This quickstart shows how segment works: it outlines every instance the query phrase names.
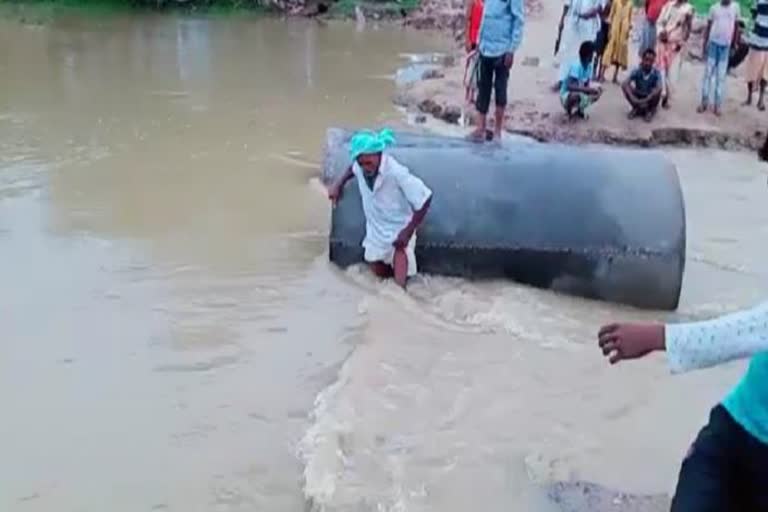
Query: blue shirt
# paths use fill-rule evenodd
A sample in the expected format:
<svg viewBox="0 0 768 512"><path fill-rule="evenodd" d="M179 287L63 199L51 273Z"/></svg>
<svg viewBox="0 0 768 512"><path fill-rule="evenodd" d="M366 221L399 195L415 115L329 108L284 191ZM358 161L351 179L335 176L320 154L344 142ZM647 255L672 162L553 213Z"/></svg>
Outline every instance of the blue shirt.
<svg viewBox="0 0 768 512"><path fill-rule="evenodd" d="M640 98L644 98L650 95L661 83L661 75L658 69L654 68L653 67L649 73L645 73L641 67L637 67L630 75L629 80L634 83L634 93Z"/></svg>
<svg viewBox="0 0 768 512"><path fill-rule="evenodd" d="M561 82L560 91L561 98L565 98L569 93L568 86L571 79L576 80L579 86L585 86L591 80L594 73L593 63L591 63L586 67L584 67L580 59L576 59L578 60L572 64L569 69L565 79Z"/></svg>
<svg viewBox="0 0 768 512"><path fill-rule="evenodd" d="M735 359L752 356L748 370L739 383L727 396L722 403L733 419L755 438L768 446L768 302L752 309L728 315L709 321L684 324L666 325L666 351L671 370L675 373L692 369L709 367Z"/></svg>
<svg viewBox="0 0 768 512"><path fill-rule="evenodd" d="M523 0L485 0L479 38L479 50L481 55L487 57L499 57L509 52L515 52L519 47L522 40L524 21L524 9Z"/></svg>

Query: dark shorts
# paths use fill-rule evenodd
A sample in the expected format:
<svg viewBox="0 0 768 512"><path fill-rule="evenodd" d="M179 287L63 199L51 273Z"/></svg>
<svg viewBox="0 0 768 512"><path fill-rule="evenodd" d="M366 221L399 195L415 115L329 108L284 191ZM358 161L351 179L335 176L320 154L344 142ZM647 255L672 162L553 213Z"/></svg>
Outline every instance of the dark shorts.
<svg viewBox="0 0 768 512"><path fill-rule="evenodd" d="M768 446L752 436L739 425L722 406L718 405L711 411L709 423L702 429L682 464L671 512L747 512L768 511Z"/></svg>
<svg viewBox="0 0 768 512"><path fill-rule="evenodd" d="M507 89L509 77L509 70L504 64L504 57L486 57L480 54L479 67L479 71L476 107L479 113L483 114L487 114L490 106L491 94L493 89L495 100L495 104L500 107L507 106Z"/></svg>

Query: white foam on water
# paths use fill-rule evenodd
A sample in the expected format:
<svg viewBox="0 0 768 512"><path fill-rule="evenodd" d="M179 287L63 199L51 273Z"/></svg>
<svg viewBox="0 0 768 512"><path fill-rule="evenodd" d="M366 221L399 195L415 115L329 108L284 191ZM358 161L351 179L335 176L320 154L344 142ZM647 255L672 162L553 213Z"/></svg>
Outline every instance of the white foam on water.
<svg viewBox="0 0 768 512"><path fill-rule="evenodd" d="M608 367L595 346L595 329L614 314L633 319L658 318L659 313L647 313L500 282L473 283L458 279L424 276L413 281L406 294L390 281L380 281L359 265L341 274L366 292L357 309L366 317L357 346L341 368L338 380L318 396L309 427L297 450L304 465L304 493L313 510L329 512L366 511L464 511L483 495L484 510L549 510L541 487L548 482L586 478L629 491L666 492L665 483L673 481L677 456L700 421L696 409L704 410L722 390L722 381L700 379L670 388L666 369L661 361L626 367L620 372ZM638 435L663 415L675 414L675 425L666 428L664 435L627 446L622 439L636 431ZM628 475L620 476L613 470L630 459L639 466ZM652 471L661 456L668 471Z"/></svg>
<svg viewBox="0 0 768 512"><path fill-rule="evenodd" d="M744 225L763 225L755 208L756 198L745 202L735 192L746 195L751 182L728 181L727 216L713 215L706 193L690 194L698 186L722 187L721 179L701 177L704 157L691 153L675 153L672 160L686 166L681 174L690 222L690 252L680 312L650 312L560 295L504 282L475 283L460 279L420 276L410 283L407 294L388 281L381 282L360 265L339 274L364 292L357 311L364 316L355 348L342 366L337 381L318 396L309 427L298 448L304 467L304 494L317 512L365 511L460 512L480 507L486 512L518 510L548 512L551 506L541 490L552 482L584 480L624 492L665 493L672 491L680 460L713 404L722 398L743 371L743 363L678 377L670 377L663 355L611 368L596 346L596 331L604 322L618 321L699 319L747 306L763 291L754 283L766 275L755 255L761 252L752 230L744 230L738 219L749 220Z"/></svg>

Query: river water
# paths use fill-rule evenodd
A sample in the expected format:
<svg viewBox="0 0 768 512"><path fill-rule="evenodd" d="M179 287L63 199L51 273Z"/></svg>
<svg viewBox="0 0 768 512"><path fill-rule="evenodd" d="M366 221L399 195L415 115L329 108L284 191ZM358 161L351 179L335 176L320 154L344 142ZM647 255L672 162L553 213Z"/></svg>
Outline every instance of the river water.
<svg viewBox="0 0 768 512"><path fill-rule="evenodd" d="M610 318L697 318L758 301L768 272L761 264L768 235L765 177L752 155L677 151L668 154L679 166L688 208L689 258L680 312L668 316L558 296L502 282L478 283L434 277L421 278L407 295L355 268L341 273L327 263L326 242L329 210L316 179L324 131L330 125L352 126L401 122L391 103L392 76L408 53L440 50L436 37L397 29L296 21L125 16L110 18L61 18L46 26L0 24L0 384L0 511L301 511L308 502L324 510L464 511L483 499L485 510L548 509L539 496L540 485L555 480L586 480L633 492L667 492L673 484L679 458L712 404L737 379L741 364L672 379L660 359L608 369L593 345L596 326Z"/></svg>

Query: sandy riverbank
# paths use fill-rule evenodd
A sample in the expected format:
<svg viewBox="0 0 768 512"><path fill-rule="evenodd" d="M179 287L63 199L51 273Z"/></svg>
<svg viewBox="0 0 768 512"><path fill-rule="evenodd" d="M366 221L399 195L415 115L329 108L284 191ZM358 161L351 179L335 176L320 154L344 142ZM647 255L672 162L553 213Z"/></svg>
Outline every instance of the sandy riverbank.
<svg viewBox="0 0 768 512"><path fill-rule="evenodd" d="M561 7L560 2L549 0L543 3L527 2L528 17L524 41L512 70L509 89L510 104L505 126L509 132L526 135L544 141L611 143L646 146L668 145L716 147L726 149L754 149L763 141L766 123L765 113L741 105L746 95L742 65L728 79L726 100L721 118L695 112L700 96L700 84L704 69L701 62L687 54L675 84L677 93L670 110L661 111L651 123L627 119L628 107L619 87L609 82L604 83L605 94L591 112L587 122L567 122L557 95L549 90L555 78L557 61L553 54L554 38ZM453 64L430 77L399 88L395 101L409 110L421 114L417 118L423 121L423 115L432 116L450 123L459 124L467 121L473 108L464 102L464 58L460 55ZM435 28L460 33L463 22L460 3L453 0L428 0L423 9L410 22L414 27ZM635 47L638 29L633 28L631 66L637 62ZM698 38L692 38L688 53L699 53ZM634 26L639 28L640 12Z"/></svg>

